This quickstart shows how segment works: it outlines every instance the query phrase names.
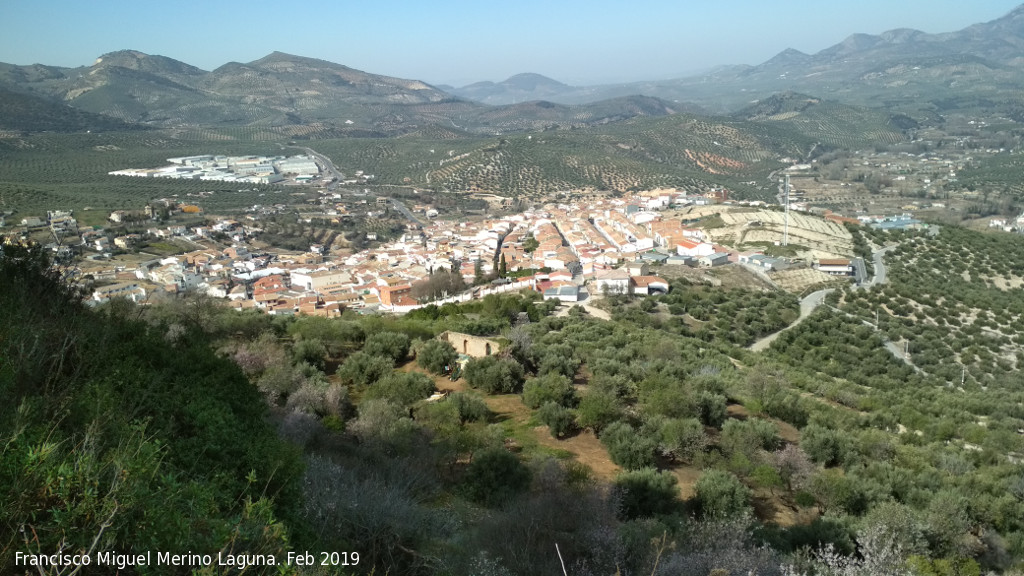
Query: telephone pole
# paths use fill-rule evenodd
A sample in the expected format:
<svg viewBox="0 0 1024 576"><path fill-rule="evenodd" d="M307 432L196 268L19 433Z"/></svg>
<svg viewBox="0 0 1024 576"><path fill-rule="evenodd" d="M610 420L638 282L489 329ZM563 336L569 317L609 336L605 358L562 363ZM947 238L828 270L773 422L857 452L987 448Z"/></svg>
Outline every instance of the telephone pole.
<svg viewBox="0 0 1024 576"><path fill-rule="evenodd" d="M784 177L784 191L785 215L783 246L788 246L788 229L789 223L790 201L790 181L789 176L787 173Z"/></svg>

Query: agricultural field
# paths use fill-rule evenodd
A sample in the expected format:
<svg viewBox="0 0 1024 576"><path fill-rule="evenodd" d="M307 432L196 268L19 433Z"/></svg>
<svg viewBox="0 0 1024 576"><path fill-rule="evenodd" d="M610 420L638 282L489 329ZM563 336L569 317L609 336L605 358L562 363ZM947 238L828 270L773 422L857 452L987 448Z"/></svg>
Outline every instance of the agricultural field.
<svg viewBox="0 0 1024 576"><path fill-rule="evenodd" d="M741 250L771 248L783 240L786 228L784 211L712 205L691 207L679 211L678 215L685 220L701 219L701 224L713 242L734 247ZM841 225L815 216L790 211L788 231L791 251L785 255L811 259L834 257L851 257L853 253L853 238L850 232ZM714 222L709 225L709 218L715 218Z"/></svg>
<svg viewBox="0 0 1024 576"><path fill-rule="evenodd" d="M604 126L573 130L556 130L487 138L461 138L454 134L440 142L410 134L398 139L320 140L314 145L339 165L374 173L381 182L466 191L486 191L500 194L534 196L569 189L584 189L620 191L669 186L703 190L718 185L728 186L741 196L770 198L774 193L774 184L765 180L770 172L782 166L777 159L784 155L799 155L813 145L813 141L794 132L781 136L754 123L725 118L703 118L680 114L661 118L637 117Z"/></svg>
<svg viewBox="0 0 1024 576"><path fill-rule="evenodd" d="M1024 167L1024 154L1017 150L984 157L968 164L959 174L959 187L968 190L987 190L1006 195L1019 202L1024 201L1024 183L1021 179L1021 172Z"/></svg>
<svg viewBox="0 0 1024 576"><path fill-rule="evenodd" d="M962 381L972 389L1005 387L1024 366L1024 290L1024 237L1000 232L978 233L955 227L943 227L939 235L899 234L899 247L887 255L889 283L869 290L843 291L839 308L873 325L877 311L879 330L890 340L905 345L912 363L926 374L947 384L959 386ZM880 233L874 233L876 243Z"/></svg>
<svg viewBox="0 0 1024 576"><path fill-rule="evenodd" d="M132 167L153 167L166 165L166 158L203 153L228 154L278 154L281 150L276 144L232 141L180 140L158 132L96 134L50 134L20 138L0 139L0 210L16 210L19 215L39 215L54 209L96 210L102 212L118 209L137 209L153 198L174 196L199 203L207 211L238 209L258 203L271 204L286 196L282 188L228 183L173 180L111 176L107 172ZM215 192L199 197L200 192ZM239 193L240 186L250 190Z"/></svg>
<svg viewBox="0 0 1024 576"><path fill-rule="evenodd" d="M892 123L889 114L876 110L847 105L832 101L805 97L803 103L797 107L782 105L779 110L755 110L740 111L737 115L744 116L752 122L761 126L767 132L782 140L794 139L796 134L815 143L831 149L839 148L852 149L903 142L907 139L904 133ZM786 99L784 95L770 98L764 102L770 102L774 99ZM793 100L801 100L794 95Z"/></svg>
<svg viewBox="0 0 1024 576"><path fill-rule="evenodd" d="M790 293L801 294L812 288L817 288L847 284L849 280L838 279L823 272L808 268L794 268L792 269L770 272L769 277L778 287Z"/></svg>

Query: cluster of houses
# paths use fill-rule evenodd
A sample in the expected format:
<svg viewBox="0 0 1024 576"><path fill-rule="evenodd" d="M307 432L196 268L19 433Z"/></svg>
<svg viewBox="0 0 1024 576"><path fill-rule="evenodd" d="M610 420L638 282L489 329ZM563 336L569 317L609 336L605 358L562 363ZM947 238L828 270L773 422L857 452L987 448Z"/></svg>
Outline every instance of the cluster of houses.
<svg viewBox="0 0 1024 576"><path fill-rule="evenodd" d="M989 227L995 228L999 228L1005 231L1010 232L1024 233L1024 213L1023 213L1015 219L1001 218L992 218L989 222Z"/></svg>
<svg viewBox="0 0 1024 576"><path fill-rule="evenodd" d="M331 256L323 246L314 245L304 254L255 250L250 242L259 229L230 218L219 218L208 225L186 226L178 224L148 229L146 235L127 235L113 239L114 246L127 250L143 239L181 237L205 247L182 255L146 260L133 269L116 268L92 274L92 279L104 285L93 292L92 300L99 303L119 296L140 302L156 293L200 292L225 300L235 309L258 309L275 314L338 315L345 309L402 313L432 303L463 301L492 294L526 289L538 291L544 298L573 303L599 293L646 295L668 292L668 282L653 272L663 266L714 267L737 262L767 271L785 269L791 262L759 253L737 254L711 242L703 230L662 212L667 207L708 202L704 196L695 197L673 190L656 190L619 198L605 198L570 204L551 205L508 216L473 222L435 220L425 227L412 226L400 239L351 255ZM426 292L416 289L441 270L458 275L472 288L427 300ZM81 232L82 241L99 252L107 249L111 241L102 229ZM51 212L49 226L71 226L71 214ZM137 214L111 214L111 218L135 218ZM830 263L822 262L822 270L831 273ZM203 241L214 236L225 244ZM181 210L181 206L162 206L166 209Z"/></svg>
<svg viewBox="0 0 1024 576"><path fill-rule="evenodd" d="M236 309L254 308L277 314L337 315L347 308L371 311L404 312L430 303L416 299L416 286L441 270L458 273L472 289L443 297L440 302L466 300L494 293L531 289L563 302L576 302L595 292L619 294L656 294L668 291L668 282L650 272L652 263L713 267L730 262L727 251L708 242L700 229L683 227L678 220L662 217L661 208L696 201L673 191L654 191L625 198L596 200L586 205L560 205L478 222L434 221L424 229L411 229L396 241L355 254L331 258L320 245L303 254L268 253L251 249L249 231L236 220L220 219L210 226L170 226L147 231L153 237L178 236L199 240L218 231L230 239L232 246L224 250L202 249L182 255L146 261L133 270L115 270L96 279L115 282L94 291L93 301L100 302L119 296L141 302L155 291L170 293L194 291L225 299ZM114 239L128 247L139 238ZM500 276L490 283L480 280Z"/></svg>
<svg viewBox="0 0 1024 576"><path fill-rule="evenodd" d="M884 231L905 230L917 230L927 228L927 224L907 213L890 216L862 216L858 217L859 221L873 228Z"/></svg>

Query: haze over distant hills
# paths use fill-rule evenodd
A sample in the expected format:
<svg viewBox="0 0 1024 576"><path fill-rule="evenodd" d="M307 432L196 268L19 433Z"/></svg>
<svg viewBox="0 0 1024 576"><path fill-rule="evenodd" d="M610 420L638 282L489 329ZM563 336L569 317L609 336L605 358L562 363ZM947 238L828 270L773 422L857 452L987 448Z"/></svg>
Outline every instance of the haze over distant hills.
<svg viewBox="0 0 1024 576"><path fill-rule="evenodd" d="M878 35L856 34L813 55L790 49L757 66L722 67L703 75L673 80L587 87L570 86L538 74L520 74L500 82L480 82L459 88L435 87L423 82L376 75L326 61L275 52L249 63L230 62L209 72L171 58L127 50L101 55L91 67L67 68L41 65L21 66L0 63L0 94L6 114L0 120L0 130L55 129L64 117L67 130L106 129L125 123L155 127L208 126L303 126L301 133L320 137L400 135L432 126L449 134L502 134L516 131L576 128L605 124L640 116L663 116L681 112L726 114L774 94L793 91L832 101L879 108L920 117L955 108L995 107L1007 115L1024 118L1018 90L1024 80L1024 5L994 21L939 35L901 28Z"/></svg>
<svg viewBox="0 0 1024 576"><path fill-rule="evenodd" d="M10 103L12 115L29 108L62 110L58 116L69 116L66 107L116 120L159 127L200 126L315 126L321 136L384 136L400 134L432 125L459 132L495 134L510 131L602 124L639 115L664 115L676 112L669 104L650 97L617 98L580 107L544 102L505 108L487 106L453 96L425 83L372 74L330 62L275 52L251 63L229 63L209 72L170 58L128 50L102 55L90 67L70 68L0 64L0 88L19 97ZM8 124L0 118L0 128L26 130L24 123ZM539 82L523 84L535 89ZM70 128L78 130L80 122Z"/></svg>
<svg viewBox="0 0 1024 576"><path fill-rule="evenodd" d="M571 87L546 78L534 88L517 80L522 74L498 83L482 82L448 91L463 97L491 104L503 104L535 97L567 104L576 104L634 94L642 94L672 101L689 101L719 112L730 111L773 93L792 90L857 104L879 106L916 100L925 102L950 96L993 97L1013 96L1024 79L1024 5L1001 18L950 33L930 34L910 29L896 29L877 35L853 34L843 41L812 55L789 48L757 66L725 66L701 75L671 80L582 87Z"/></svg>

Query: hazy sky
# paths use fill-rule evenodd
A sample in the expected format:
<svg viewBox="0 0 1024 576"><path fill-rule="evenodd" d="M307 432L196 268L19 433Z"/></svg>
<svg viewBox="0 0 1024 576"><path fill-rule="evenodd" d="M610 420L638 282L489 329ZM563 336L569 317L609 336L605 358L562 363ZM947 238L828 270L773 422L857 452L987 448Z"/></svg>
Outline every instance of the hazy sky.
<svg viewBox="0 0 1024 576"><path fill-rule="evenodd" d="M803 0L517 0L503 3L486 0L308 0L301 2L252 0L245 2L180 0L162 3L149 0L0 0L0 62L19 64L39 63L71 67L91 64L101 54L126 48L166 56L209 70L231 61L250 62L275 50L327 60L374 73L461 86L479 80L501 80L520 72L537 72L573 85L670 78L724 64L756 64L789 47L813 54L857 32L876 34L894 28L914 28L932 33L953 31L1003 16L1023 0Z"/></svg>

